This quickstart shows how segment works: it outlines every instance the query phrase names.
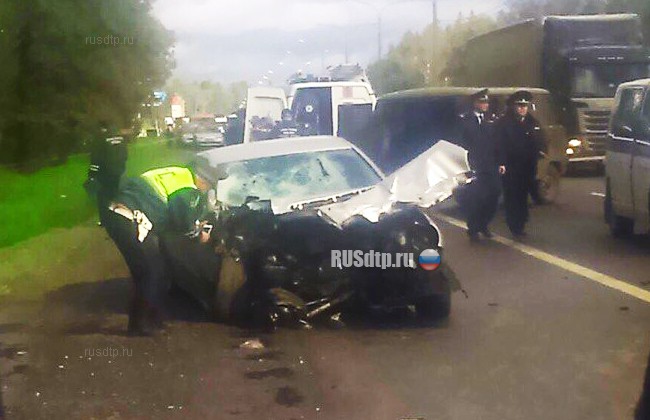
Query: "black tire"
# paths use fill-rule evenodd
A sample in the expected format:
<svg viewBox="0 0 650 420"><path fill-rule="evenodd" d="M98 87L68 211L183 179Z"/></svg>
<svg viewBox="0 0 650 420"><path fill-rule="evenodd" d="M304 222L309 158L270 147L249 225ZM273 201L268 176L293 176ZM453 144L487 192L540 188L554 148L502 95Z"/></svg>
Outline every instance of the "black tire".
<svg viewBox="0 0 650 420"><path fill-rule="evenodd" d="M617 237L624 237L632 235L634 228L634 222L633 220L616 214L613 205L610 187L608 181L606 189L606 195L604 205L604 211L606 223L608 224L612 236Z"/></svg>
<svg viewBox="0 0 650 420"><path fill-rule="evenodd" d="M538 200L537 204L550 204L555 202L560 192L560 187L561 173L555 164L549 164L546 175L541 179L538 180Z"/></svg>
<svg viewBox="0 0 650 420"><path fill-rule="evenodd" d="M238 322L245 312L245 307L247 291L247 277L244 265L241 260L235 258L229 254L224 254L222 258L213 301L213 314L216 320L227 322Z"/></svg>

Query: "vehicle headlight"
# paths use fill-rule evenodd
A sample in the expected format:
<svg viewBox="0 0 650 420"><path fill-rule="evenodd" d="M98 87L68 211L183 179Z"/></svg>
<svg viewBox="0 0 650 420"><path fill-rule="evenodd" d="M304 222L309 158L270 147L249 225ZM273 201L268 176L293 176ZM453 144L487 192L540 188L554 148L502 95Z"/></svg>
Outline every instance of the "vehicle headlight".
<svg viewBox="0 0 650 420"><path fill-rule="evenodd" d="M569 155L573 155L575 153L573 149L569 148L566 149L566 154Z"/></svg>
<svg viewBox="0 0 650 420"><path fill-rule="evenodd" d="M582 143L581 140L577 139L571 139L568 143L569 146L573 148L580 147Z"/></svg>

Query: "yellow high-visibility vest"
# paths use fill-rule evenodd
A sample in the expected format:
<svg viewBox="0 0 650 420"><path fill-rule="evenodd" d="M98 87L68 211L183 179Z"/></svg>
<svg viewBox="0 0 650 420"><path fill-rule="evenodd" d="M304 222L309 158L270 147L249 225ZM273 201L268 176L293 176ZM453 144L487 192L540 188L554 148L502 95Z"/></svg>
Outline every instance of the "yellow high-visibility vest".
<svg viewBox="0 0 650 420"><path fill-rule="evenodd" d="M141 176L156 192L163 200L165 202L167 202L169 196L175 192L183 188L197 188L194 182L193 175L187 168L179 167L166 167L164 168L156 169L145 172Z"/></svg>

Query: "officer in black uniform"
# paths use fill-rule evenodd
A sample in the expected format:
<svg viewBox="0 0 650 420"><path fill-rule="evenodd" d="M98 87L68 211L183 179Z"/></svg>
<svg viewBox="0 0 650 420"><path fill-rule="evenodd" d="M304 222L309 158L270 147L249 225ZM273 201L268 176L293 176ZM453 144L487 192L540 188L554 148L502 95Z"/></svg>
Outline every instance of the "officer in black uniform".
<svg viewBox="0 0 650 420"><path fill-rule="evenodd" d="M487 88L471 96L473 107L468 113L461 115L461 140L468 152L469 167L475 172L475 178L469 186L468 196L464 207L470 239L477 240L480 232L485 238L491 238L492 234L489 229L489 224L496 214L500 192L500 175L505 174L504 158L501 153L495 133L495 115L489 111L489 98Z"/></svg>
<svg viewBox="0 0 650 420"><path fill-rule="evenodd" d="M134 294L130 305L128 331L132 335L151 335L164 326L162 313L163 299L169 283L166 274L165 260L161 251L160 238L162 234L182 236L191 232L203 215L202 194L210 186L200 187L203 181L192 180L188 169L172 167L155 170L160 171L170 170L163 177L174 177L173 172L185 173L184 179L189 181L174 189L170 189L171 194L163 196L145 176L153 171L125 180L109 205L105 221L106 230L127 263L134 282ZM206 243L209 239L209 232L198 229L195 236L197 242Z"/></svg>
<svg viewBox="0 0 650 420"><path fill-rule="evenodd" d="M166 284L164 264L159 244L158 234L165 230L188 230L184 220L188 217L175 217L173 210L190 208L196 210L193 214L186 212L191 217L202 212L196 196L209 188L209 184L198 178L193 180L189 171L178 168L171 168L184 176L185 184L177 184L188 188L178 188L168 197L162 197L152 183L141 177L121 181L126 166L127 156L126 142L123 136L113 134L104 123L101 131L102 135L93 142L91 153L91 161L87 180L84 185L88 192L96 197L100 221L124 258L134 282L134 295L129 308L129 319L128 332L133 335L151 335L163 325L160 311L161 303ZM204 242L208 240L203 232L199 232L198 239Z"/></svg>
<svg viewBox="0 0 650 420"><path fill-rule="evenodd" d="M126 130L122 130L119 134L116 130L109 128L109 124L105 122L101 122L99 132L92 141L90 153L90 164L86 181L83 186L92 198L96 199L99 213L100 222L103 226L105 222L108 206L113 197L117 194L121 178L125 171L128 155L126 139L122 134L126 134Z"/></svg>
<svg viewBox="0 0 650 420"><path fill-rule="evenodd" d="M270 139L298 137L299 131L298 124L294 120L292 111L289 109L284 109L281 114L281 120L274 127L271 133Z"/></svg>
<svg viewBox="0 0 650 420"><path fill-rule="evenodd" d="M540 153L544 148L544 139L539 122L529 112L533 97L529 91L517 91L508 100L508 111L498 122L498 134L505 157L505 164L508 169L503 179L504 197L506 216L506 221L511 232L515 238L520 238L526 235L525 226L529 218L528 205L528 196L531 186L535 181L535 170Z"/></svg>

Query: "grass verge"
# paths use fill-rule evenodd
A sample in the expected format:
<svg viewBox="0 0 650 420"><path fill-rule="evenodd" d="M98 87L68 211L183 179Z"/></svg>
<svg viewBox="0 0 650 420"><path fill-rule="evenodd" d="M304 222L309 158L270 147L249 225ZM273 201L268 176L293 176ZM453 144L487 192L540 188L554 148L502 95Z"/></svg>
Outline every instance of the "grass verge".
<svg viewBox="0 0 650 420"><path fill-rule="evenodd" d="M23 241L45 233L54 228L70 228L87 221L97 213L93 202L82 187L87 175L89 160L88 155L77 155L71 157L65 165L44 168L33 174L22 174L0 168L0 248L11 246ZM129 158L127 164L127 175L132 176L151 168L175 164L186 164L190 157L187 151L168 147L163 141L139 140L129 146Z"/></svg>

